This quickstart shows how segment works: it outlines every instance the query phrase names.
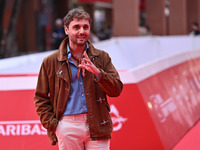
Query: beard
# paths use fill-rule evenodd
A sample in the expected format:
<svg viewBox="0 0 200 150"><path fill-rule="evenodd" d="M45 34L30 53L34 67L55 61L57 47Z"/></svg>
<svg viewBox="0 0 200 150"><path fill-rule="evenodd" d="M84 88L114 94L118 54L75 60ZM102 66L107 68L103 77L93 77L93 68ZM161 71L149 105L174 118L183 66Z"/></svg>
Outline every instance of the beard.
<svg viewBox="0 0 200 150"><path fill-rule="evenodd" d="M70 40L75 44L79 46L81 46L85 45L88 40L88 36L84 36L80 37L82 36L78 36L75 38L71 38Z"/></svg>

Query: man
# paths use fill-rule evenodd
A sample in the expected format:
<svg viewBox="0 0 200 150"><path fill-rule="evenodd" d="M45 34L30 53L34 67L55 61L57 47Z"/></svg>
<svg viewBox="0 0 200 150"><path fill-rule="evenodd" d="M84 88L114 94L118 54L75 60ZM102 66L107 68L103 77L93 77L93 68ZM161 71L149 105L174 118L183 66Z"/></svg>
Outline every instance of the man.
<svg viewBox="0 0 200 150"><path fill-rule="evenodd" d="M117 72L111 61L111 59L107 53L101 50L95 49L88 39L90 32L90 27L91 19L88 13L81 9L72 9L64 18L64 24L65 32L68 36L60 45L59 50L48 56L43 61L38 78L38 81L34 99L36 110L42 124L47 130L48 135L51 140L51 144L55 145L58 140L59 150L108 150L109 148L112 129L112 123L109 111L110 107L107 101L106 95L114 97L119 96L122 90L123 85Z"/></svg>

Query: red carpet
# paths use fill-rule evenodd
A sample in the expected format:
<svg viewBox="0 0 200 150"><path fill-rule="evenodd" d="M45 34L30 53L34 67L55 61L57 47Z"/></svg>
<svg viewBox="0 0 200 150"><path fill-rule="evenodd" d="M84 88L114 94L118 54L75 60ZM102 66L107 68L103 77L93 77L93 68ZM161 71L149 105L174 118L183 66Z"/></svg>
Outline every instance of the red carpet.
<svg viewBox="0 0 200 150"><path fill-rule="evenodd" d="M198 121L196 125L185 135L173 149L174 150L200 150L200 121Z"/></svg>

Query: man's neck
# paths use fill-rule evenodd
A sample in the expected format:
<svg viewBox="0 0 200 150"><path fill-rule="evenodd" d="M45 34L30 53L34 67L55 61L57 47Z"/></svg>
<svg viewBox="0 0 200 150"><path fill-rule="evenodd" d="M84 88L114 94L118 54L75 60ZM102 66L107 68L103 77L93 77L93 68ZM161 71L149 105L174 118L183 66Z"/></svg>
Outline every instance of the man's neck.
<svg viewBox="0 0 200 150"><path fill-rule="evenodd" d="M81 57L83 53L86 48L86 45L80 45L70 44L69 42L70 53L71 51L72 55L78 58L80 58Z"/></svg>

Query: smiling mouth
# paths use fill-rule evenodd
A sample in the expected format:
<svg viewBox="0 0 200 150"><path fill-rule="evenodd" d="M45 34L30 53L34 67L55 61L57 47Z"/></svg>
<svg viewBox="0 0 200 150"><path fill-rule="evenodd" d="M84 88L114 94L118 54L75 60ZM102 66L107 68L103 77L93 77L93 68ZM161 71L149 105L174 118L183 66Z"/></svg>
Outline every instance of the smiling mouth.
<svg viewBox="0 0 200 150"><path fill-rule="evenodd" d="M81 38L84 39L86 37L84 36L82 36L77 38Z"/></svg>
<svg viewBox="0 0 200 150"><path fill-rule="evenodd" d="M77 37L80 38L85 38L87 36L84 34L78 34Z"/></svg>
<svg viewBox="0 0 200 150"><path fill-rule="evenodd" d="M87 38L84 36L79 36L77 37L79 40L83 40Z"/></svg>

